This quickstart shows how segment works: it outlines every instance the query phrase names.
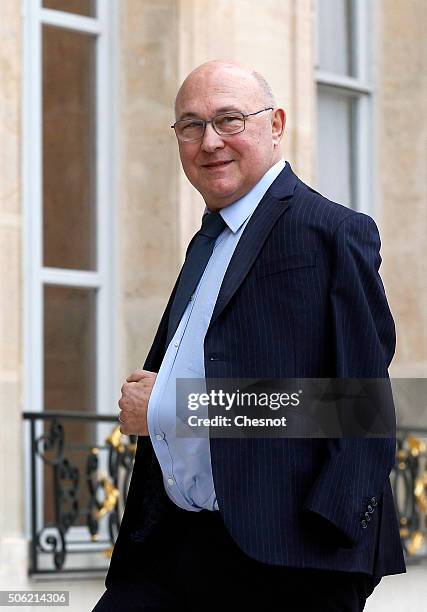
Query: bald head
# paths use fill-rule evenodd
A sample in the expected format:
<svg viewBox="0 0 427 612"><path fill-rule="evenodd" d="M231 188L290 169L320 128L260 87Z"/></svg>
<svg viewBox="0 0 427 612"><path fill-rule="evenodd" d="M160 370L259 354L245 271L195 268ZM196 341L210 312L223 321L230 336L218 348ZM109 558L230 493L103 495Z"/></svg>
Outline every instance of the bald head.
<svg viewBox="0 0 427 612"><path fill-rule="evenodd" d="M194 69L186 78L183 82L177 94L175 101L175 115L178 120L178 115L180 99L187 88L198 89L202 84L206 87L215 79L220 79L222 74L225 78L234 77L242 82L246 89L246 93L266 107L276 107L276 102L272 90L267 80L263 75L251 68L239 62L228 60L212 60L202 64Z"/></svg>

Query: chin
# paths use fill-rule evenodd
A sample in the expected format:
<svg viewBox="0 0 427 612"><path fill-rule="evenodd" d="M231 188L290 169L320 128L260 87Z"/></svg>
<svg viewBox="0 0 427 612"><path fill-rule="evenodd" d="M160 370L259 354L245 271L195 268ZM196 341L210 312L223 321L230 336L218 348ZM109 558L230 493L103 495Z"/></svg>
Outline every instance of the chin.
<svg viewBox="0 0 427 612"><path fill-rule="evenodd" d="M205 200L210 201L214 201L220 204L223 200L224 202L230 199L237 199L241 196L236 195L239 189L235 186L227 186L226 189L224 185L222 188L205 190L201 192Z"/></svg>
<svg viewBox="0 0 427 612"><path fill-rule="evenodd" d="M230 205L240 198L237 196L235 197L231 196L228 198L224 198L220 199L216 198L214 199L210 198L206 198L205 201L208 208L212 211L218 211Z"/></svg>

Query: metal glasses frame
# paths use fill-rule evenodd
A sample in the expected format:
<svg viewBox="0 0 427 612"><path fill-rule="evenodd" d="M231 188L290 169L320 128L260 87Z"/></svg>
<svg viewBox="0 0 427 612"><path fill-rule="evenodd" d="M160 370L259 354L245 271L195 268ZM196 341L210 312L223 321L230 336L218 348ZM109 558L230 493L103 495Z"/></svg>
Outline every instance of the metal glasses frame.
<svg viewBox="0 0 427 612"><path fill-rule="evenodd" d="M176 130L176 126L183 123L192 120L190 119L183 119L176 122L172 125L170 127L175 130L176 137L183 142L194 142L203 139L205 132L207 123L211 123L214 130L218 135L223 136L234 135L243 132L245 129L246 118L269 110L273 110L273 107L268 107L252 113L245 114L239 111L231 111L228 113L221 113L215 116L211 120L206 120L197 118L196 121L203 125L203 131L201 136L197 138L191 139L183 139L179 137ZM243 127L236 132L228 133L222 133L218 131L215 125L215 120L219 117L229 114L234 114L241 115L243 120Z"/></svg>

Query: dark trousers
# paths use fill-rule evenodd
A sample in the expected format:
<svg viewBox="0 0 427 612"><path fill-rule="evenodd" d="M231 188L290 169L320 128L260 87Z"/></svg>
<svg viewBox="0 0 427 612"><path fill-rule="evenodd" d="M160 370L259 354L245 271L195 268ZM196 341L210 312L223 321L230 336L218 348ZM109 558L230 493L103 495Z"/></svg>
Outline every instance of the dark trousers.
<svg viewBox="0 0 427 612"><path fill-rule="evenodd" d="M121 584L108 588L92 612L146 612L158 610L198 612L256 611L283 612L357 612L364 610L366 599L373 590L373 580L368 574L323 570L292 568L261 563L245 555L229 535L218 512L202 511L198 513L183 511L174 505L167 521L160 525L141 546L141 581L137 584Z"/></svg>

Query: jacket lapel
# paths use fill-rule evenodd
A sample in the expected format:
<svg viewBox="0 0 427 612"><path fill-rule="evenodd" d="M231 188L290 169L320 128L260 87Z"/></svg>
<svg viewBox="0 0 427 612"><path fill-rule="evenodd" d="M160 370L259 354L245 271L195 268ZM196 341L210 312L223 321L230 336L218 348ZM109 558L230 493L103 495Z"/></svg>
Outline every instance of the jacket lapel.
<svg viewBox="0 0 427 612"><path fill-rule="evenodd" d="M297 177L292 171L290 166L287 162L285 167L267 191L256 208L245 229L237 245L223 280L221 287L210 322L209 327L213 324L233 296L254 263L263 245L274 225L290 206L290 201L285 201L292 196L297 182Z"/></svg>

